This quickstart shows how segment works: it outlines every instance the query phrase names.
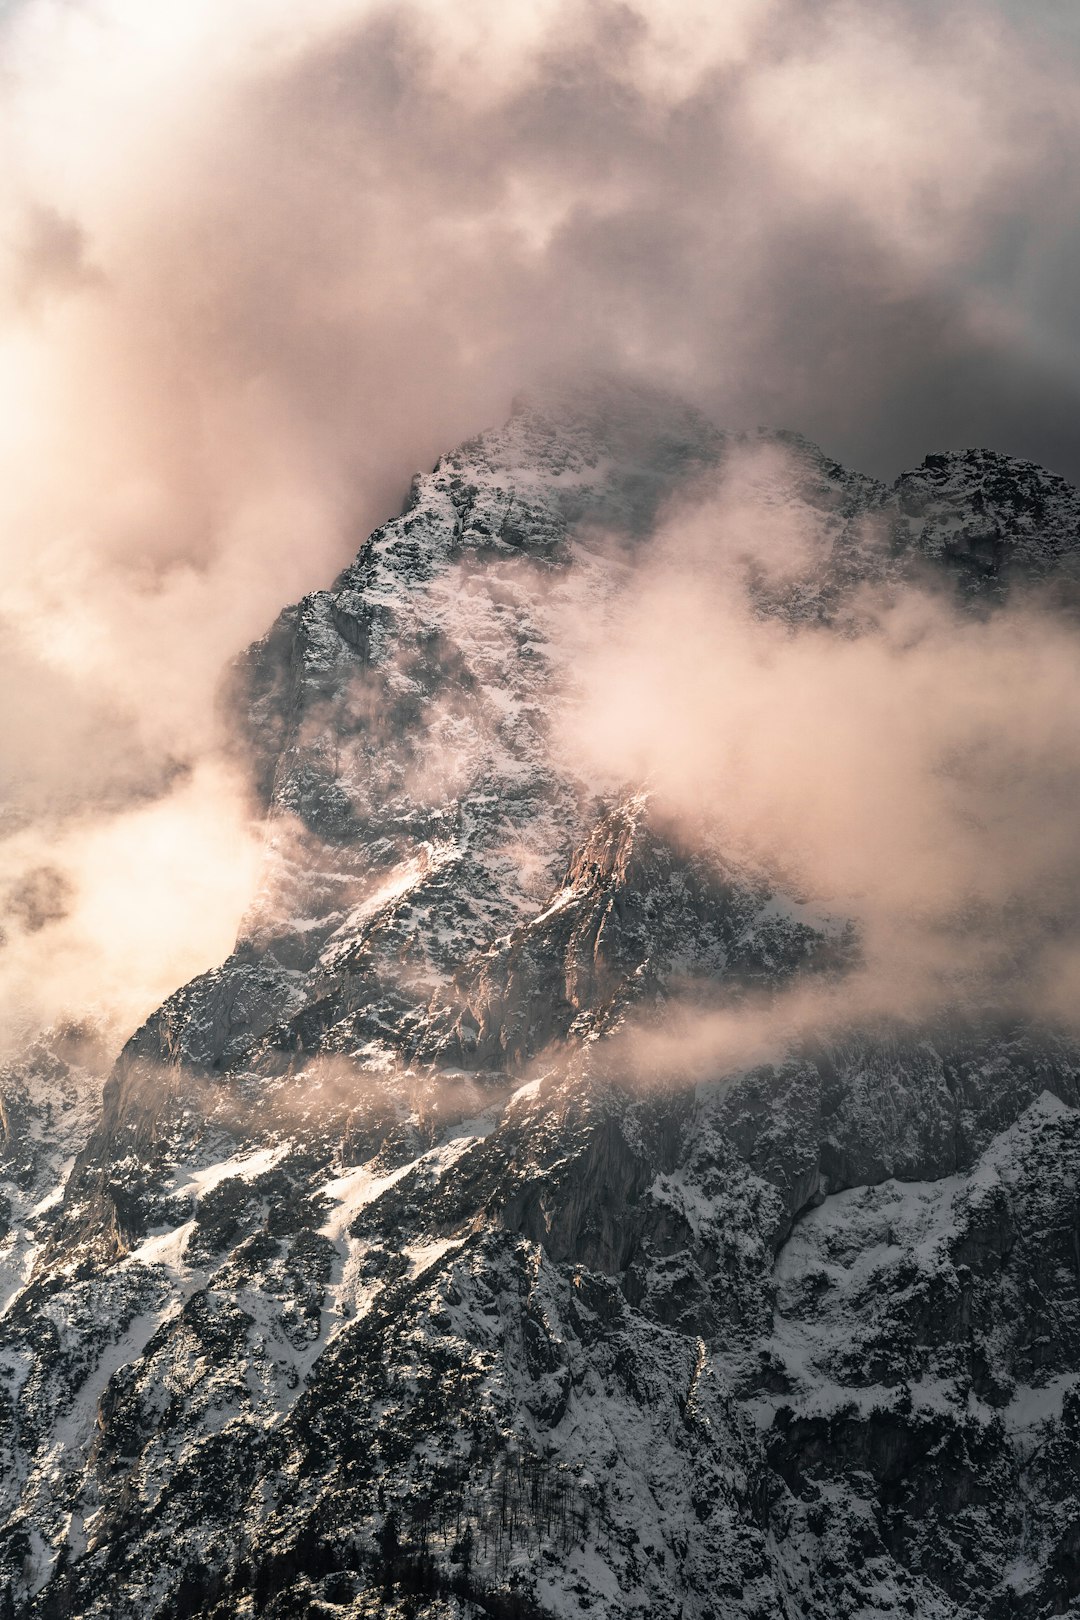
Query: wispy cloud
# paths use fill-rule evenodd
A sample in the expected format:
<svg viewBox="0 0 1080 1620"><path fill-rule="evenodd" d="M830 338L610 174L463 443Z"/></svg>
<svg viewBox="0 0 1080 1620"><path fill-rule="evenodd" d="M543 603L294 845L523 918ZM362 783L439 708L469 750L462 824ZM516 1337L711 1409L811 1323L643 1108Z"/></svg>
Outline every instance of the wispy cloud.
<svg viewBox="0 0 1080 1620"><path fill-rule="evenodd" d="M777 1028L867 1017L918 1018L950 1004L1038 1013L1076 1024L1075 988L1080 957L1080 856L1075 837L1075 805L1080 794L1080 647L1074 622L1030 593L991 613L974 614L930 582L854 589L837 626L760 615L762 585L818 583L829 547L821 516L797 497L806 472L775 445L735 452L716 487L673 510L650 545L627 567L611 618L601 626L567 622L566 641L579 689L561 724L562 756L586 779L650 783L659 817L687 840L771 872L779 887L854 920L860 936L861 966L840 984L798 988L779 1017L760 1008L722 1022L726 1036L776 1039ZM870 528L865 543L887 543Z"/></svg>

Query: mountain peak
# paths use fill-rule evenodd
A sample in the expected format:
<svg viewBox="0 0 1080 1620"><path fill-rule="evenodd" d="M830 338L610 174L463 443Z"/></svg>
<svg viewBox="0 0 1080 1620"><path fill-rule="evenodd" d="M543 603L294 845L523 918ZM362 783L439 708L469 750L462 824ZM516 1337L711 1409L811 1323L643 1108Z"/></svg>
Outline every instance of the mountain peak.
<svg viewBox="0 0 1080 1620"><path fill-rule="evenodd" d="M1067 577L1076 493L1031 465L977 450L930 458L886 491L792 433L726 434L671 397L611 379L548 390L417 478L405 513L376 530L335 584L290 607L242 663L235 694L267 815L265 881L229 960L174 993L126 1046L92 1122L79 1066L44 1045L0 1078L13 1296L0 1326L9 1518L0 1542L9 1617L111 1620L409 1614L420 1620L686 1620L984 1614L1031 1620L1075 1604L1080 1372L1074 1193L1080 1173L1080 1049L1052 1030L960 1010L914 1027L865 1022L810 1036L768 1019L782 994L839 986L860 960L856 923L754 863L720 836L693 837L639 781L601 780L559 750L554 720L578 676L560 629L568 612L602 640L612 622L617 570L595 528L646 543L671 500L722 482L729 453L779 446L762 471L771 508L813 532L812 556L749 598L786 636L852 634L848 611L867 587L928 570L993 613L1013 579ZM735 1051L708 1035L745 1011L768 1036Z"/></svg>

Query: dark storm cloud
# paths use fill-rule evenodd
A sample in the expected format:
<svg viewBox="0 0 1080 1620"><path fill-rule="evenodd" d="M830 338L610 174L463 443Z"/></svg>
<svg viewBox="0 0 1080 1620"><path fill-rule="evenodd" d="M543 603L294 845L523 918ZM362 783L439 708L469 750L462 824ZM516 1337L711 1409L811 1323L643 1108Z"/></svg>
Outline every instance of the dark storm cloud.
<svg viewBox="0 0 1080 1620"><path fill-rule="evenodd" d="M575 25L553 30L506 87L446 73L443 46L422 14L400 7L361 19L249 93L236 182L257 194L244 225L253 265L322 280L335 259L363 285L396 280L397 298L381 309L393 358L428 348L449 389L480 396L475 358L504 385L523 378L542 357L640 368L692 394L725 420L781 420L825 441L836 454L888 475L934 448L989 442L1076 473L1080 454L1068 427L1080 398L1075 309L1070 294L1080 262L1075 233L1059 225L1076 201L1076 130L1069 102L1070 77L1036 30L1015 35L994 8L749 6L748 41L681 85L656 87L641 69L650 49L650 9L596 5L565 12ZM372 333L344 307L338 310L338 368L372 353ZM328 234L323 214L328 186L345 228ZM304 217L302 263L285 236Z"/></svg>

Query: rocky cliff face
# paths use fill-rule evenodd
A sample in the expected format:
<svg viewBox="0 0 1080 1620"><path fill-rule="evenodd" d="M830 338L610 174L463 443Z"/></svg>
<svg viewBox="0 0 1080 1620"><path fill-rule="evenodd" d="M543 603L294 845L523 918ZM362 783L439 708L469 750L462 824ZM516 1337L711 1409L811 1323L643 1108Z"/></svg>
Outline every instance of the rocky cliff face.
<svg viewBox="0 0 1080 1620"><path fill-rule="evenodd" d="M721 465L736 441L670 400L605 389L521 409L507 426L447 456L332 587L288 610L241 664L233 693L267 818L266 881L227 963L176 992L128 1043L92 1110L94 1056L84 1031L49 1038L0 1076L8 1301L0 1322L5 1519L0 1614L19 1617L464 1616L701 1620L990 1616L1032 1620L1080 1605L1080 1047L1044 1031L966 1008L917 1031L853 1028L797 1045L750 1069L687 1074L627 1064L628 1021L659 1030L675 997L768 995L800 975L842 975L859 950L850 926L724 850L686 849L640 784L578 780L553 746L549 720L572 678L558 650L567 612L604 618L621 548L644 547L664 501ZM1069 599L1080 551L1080 496L1039 469L982 451L933 458L888 489L846 471L794 436L777 436L793 471L777 499L795 503L816 547L800 576L751 583L760 613L840 622L861 585L935 573L980 613L1026 579Z"/></svg>

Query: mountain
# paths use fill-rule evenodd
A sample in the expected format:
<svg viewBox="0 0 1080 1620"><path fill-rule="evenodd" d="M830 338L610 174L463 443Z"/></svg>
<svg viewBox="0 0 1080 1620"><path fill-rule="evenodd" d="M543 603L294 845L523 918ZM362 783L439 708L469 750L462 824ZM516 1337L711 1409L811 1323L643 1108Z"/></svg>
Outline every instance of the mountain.
<svg viewBox="0 0 1080 1620"><path fill-rule="evenodd" d="M840 982L859 952L850 922L734 851L681 837L647 784L581 777L556 742L551 717L574 696L565 625L604 626L622 574L647 548L671 500L716 478L737 450L767 446L787 470L764 497L793 510L814 546L797 571L747 576L758 614L845 632L866 588L931 577L974 615L1030 584L1070 610L1080 552L1080 495L1050 473L984 450L932 457L889 487L844 470L795 434L723 434L690 408L645 390L603 384L534 401L415 480L404 513L371 535L334 585L289 608L236 668L228 696L266 821L265 879L228 961L178 991L131 1037L96 1098L93 1032L50 1031L0 1075L8 1301L0 1319L3 1616L22 1620L396 1615L580 1620L886 1620L1030 1619L1080 1610L1080 1047L1067 1037L983 1007L956 1008L917 1028L851 1025L797 1040L750 1067L665 1063L663 1041L673 1007L767 999L795 981Z"/></svg>

